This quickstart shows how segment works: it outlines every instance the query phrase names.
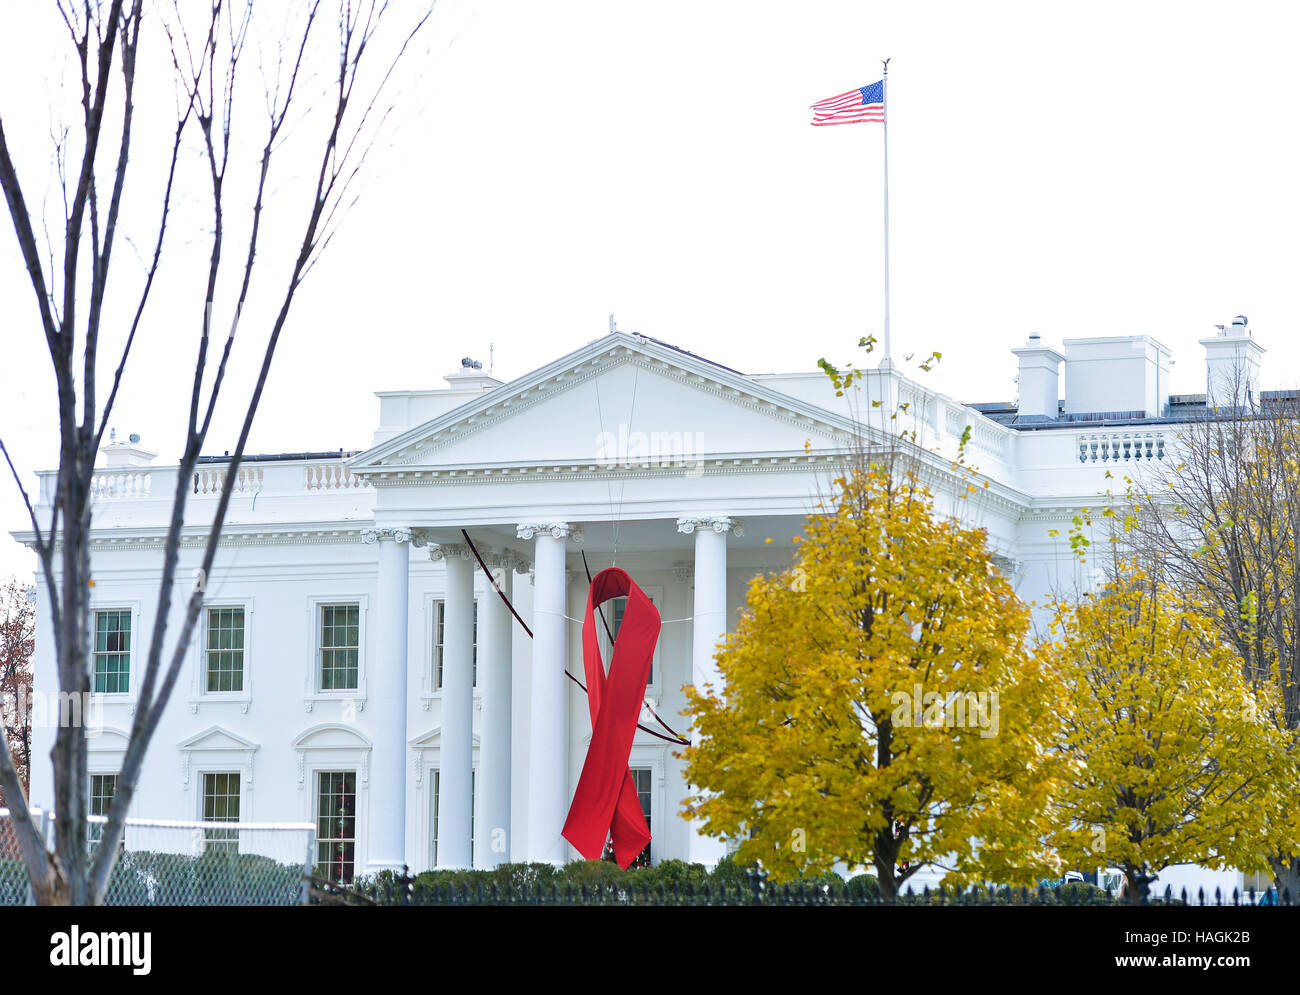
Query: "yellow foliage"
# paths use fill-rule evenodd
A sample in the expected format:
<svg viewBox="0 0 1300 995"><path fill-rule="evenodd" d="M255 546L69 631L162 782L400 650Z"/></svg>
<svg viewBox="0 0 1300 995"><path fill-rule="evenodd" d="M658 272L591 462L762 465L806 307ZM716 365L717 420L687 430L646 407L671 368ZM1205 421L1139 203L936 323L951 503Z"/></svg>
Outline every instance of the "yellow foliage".
<svg viewBox="0 0 1300 995"><path fill-rule="evenodd" d="M760 862L774 881L829 869L837 862L876 868L886 898L920 865L941 860L951 882L1029 883L1052 868L1054 859L1044 845L1052 783L1047 743L1053 738L1055 695L1025 648L1029 612L994 566L984 533L936 514L929 492L912 477L872 467L838 481L834 510L810 517L792 569L751 581L744 615L717 655L724 688L687 688L696 744L686 750L687 778L699 791L685 803L686 816L702 821L706 832L739 840L739 862Z"/></svg>
<svg viewBox="0 0 1300 995"><path fill-rule="evenodd" d="M1135 884L1137 874L1184 862L1262 872L1266 855L1285 849L1283 837L1295 834L1291 815L1295 764L1288 759L1288 739L1275 720L1282 703L1275 687L1247 682L1240 656L1221 639L1212 622L1123 561L1113 581L1104 591L1075 605L1056 605L1057 642L1042 648L1041 657L1064 697L1061 758L1069 767L1058 801L1058 828L1052 839L1068 865L1085 869L1105 865L1123 868Z"/></svg>

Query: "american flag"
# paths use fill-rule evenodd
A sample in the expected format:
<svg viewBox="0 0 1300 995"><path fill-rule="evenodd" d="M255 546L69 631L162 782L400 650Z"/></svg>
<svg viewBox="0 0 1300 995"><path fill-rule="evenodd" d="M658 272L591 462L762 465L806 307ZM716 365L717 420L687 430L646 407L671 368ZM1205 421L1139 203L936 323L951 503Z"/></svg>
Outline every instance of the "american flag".
<svg viewBox="0 0 1300 995"><path fill-rule="evenodd" d="M811 123L814 127L865 122L884 122L884 85L882 80L812 104L813 118Z"/></svg>

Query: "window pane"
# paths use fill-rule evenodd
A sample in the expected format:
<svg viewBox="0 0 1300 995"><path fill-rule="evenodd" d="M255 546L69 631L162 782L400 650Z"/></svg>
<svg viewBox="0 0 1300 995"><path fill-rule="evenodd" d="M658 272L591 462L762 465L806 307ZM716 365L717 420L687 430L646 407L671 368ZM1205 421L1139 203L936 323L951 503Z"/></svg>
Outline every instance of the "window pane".
<svg viewBox="0 0 1300 995"><path fill-rule="evenodd" d="M317 776L317 861L319 871L333 880L344 882L350 881L354 873L355 847L355 771L339 771L335 772L320 772Z"/></svg>
<svg viewBox="0 0 1300 995"><path fill-rule="evenodd" d="M93 816L107 816L116 787L118 774L91 774L90 782L89 814ZM104 823L92 820L88 826L88 839L92 845L98 842L102 836Z"/></svg>
<svg viewBox="0 0 1300 995"><path fill-rule="evenodd" d="M205 689L209 692L238 692L243 690L243 673L244 657L243 653L245 616L243 607L208 608L208 618Z"/></svg>
<svg viewBox="0 0 1300 995"><path fill-rule="evenodd" d="M131 611L112 610L96 612L96 629L92 687L94 691L102 693L127 693L129 689Z"/></svg>
<svg viewBox="0 0 1300 995"><path fill-rule="evenodd" d="M320 608L321 629L320 634L320 689L325 690L354 690L358 685L359 637L359 605L327 605Z"/></svg>
<svg viewBox="0 0 1300 995"><path fill-rule="evenodd" d="M648 768L631 768L631 772L645 819L653 834L652 809L652 770ZM634 866L649 866L651 862L650 855L650 845L648 844L634 862Z"/></svg>
<svg viewBox="0 0 1300 995"><path fill-rule="evenodd" d="M203 820L209 822L238 822L240 809L240 774L235 772L204 773L202 802L203 808ZM238 830L204 828L205 850L238 853Z"/></svg>

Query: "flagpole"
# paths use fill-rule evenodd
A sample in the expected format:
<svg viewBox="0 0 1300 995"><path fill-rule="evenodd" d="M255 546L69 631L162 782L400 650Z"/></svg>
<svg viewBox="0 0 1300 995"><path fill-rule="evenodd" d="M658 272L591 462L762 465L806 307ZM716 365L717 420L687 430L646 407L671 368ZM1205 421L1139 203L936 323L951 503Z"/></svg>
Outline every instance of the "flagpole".
<svg viewBox="0 0 1300 995"><path fill-rule="evenodd" d="M889 58L883 61L882 96L882 120L884 131L884 266L884 297L883 356L882 367L889 368L892 364L890 317L890 270L889 255L890 249L889 228L888 157L887 77Z"/></svg>

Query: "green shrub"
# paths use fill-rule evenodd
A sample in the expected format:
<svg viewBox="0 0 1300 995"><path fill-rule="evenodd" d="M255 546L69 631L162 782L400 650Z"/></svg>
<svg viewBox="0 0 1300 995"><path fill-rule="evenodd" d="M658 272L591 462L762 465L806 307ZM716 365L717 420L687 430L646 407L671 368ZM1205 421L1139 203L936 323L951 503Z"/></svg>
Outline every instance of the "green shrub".
<svg viewBox="0 0 1300 995"><path fill-rule="evenodd" d="M720 860L708 877L710 886L715 891L719 888L725 888L733 891L740 887L748 888L751 886L749 869L736 863L732 855L727 855Z"/></svg>
<svg viewBox="0 0 1300 995"><path fill-rule="evenodd" d="M873 874L863 873L850 878L846 885L847 894L852 899L858 901L876 901L879 896L879 885L877 877Z"/></svg>
<svg viewBox="0 0 1300 995"><path fill-rule="evenodd" d="M634 871L625 871L615 863L601 860L581 860L568 863L560 869L555 880L562 892L566 886L572 886L576 890L585 885L589 889L593 887L636 887L635 880L650 869L638 869Z"/></svg>
<svg viewBox="0 0 1300 995"><path fill-rule="evenodd" d="M703 864L691 863L677 859L669 859L650 867L635 869L629 873L634 886L654 888L662 885L666 893L672 893L676 889L683 893L691 886L698 894L710 879L709 871Z"/></svg>
<svg viewBox="0 0 1300 995"><path fill-rule="evenodd" d="M519 862L499 865L493 872L495 882L503 895L508 889L514 893L525 891L532 893L540 886L548 890L558 876L557 868L547 863L537 863Z"/></svg>

